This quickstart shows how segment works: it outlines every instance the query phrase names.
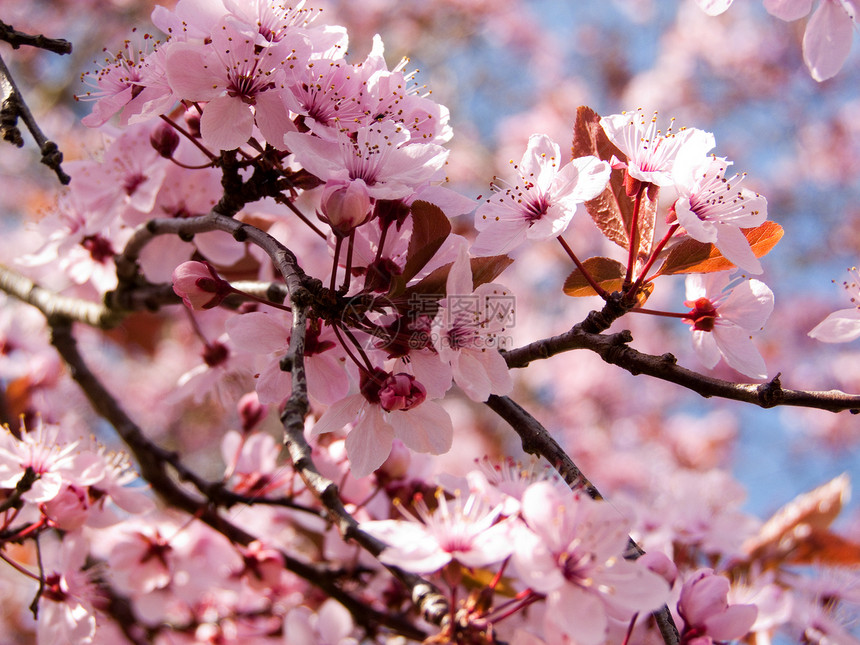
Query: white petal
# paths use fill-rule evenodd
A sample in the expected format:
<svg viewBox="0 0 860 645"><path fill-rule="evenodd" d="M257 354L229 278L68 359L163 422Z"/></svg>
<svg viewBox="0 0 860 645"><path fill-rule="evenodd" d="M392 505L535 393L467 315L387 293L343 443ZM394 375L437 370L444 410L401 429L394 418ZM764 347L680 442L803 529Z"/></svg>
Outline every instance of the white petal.
<svg viewBox="0 0 860 645"><path fill-rule="evenodd" d="M702 10L707 14L711 16L716 16L726 11L731 5L733 0L696 0Z"/></svg>
<svg viewBox="0 0 860 645"><path fill-rule="evenodd" d="M808 335L820 341L833 343L848 342L860 338L860 309L853 308L836 311L832 313L814 328Z"/></svg>
<svg viewBox="0 0 860 645"><path fill-rule="evenodd" d="M740 268L752 274L760 274L763 270L759 261L755 256L747 239L739 228L730 225L714 224L716 235L715 245L724 257Z"/></svg>
<svg viewBox="0 0 860 645"><path fill-rule="evenodd" d="M780 19L787 21L793 21L801 18L807 15L811 11L813 0L764 0L764 7L770 14Z"/></svg>
<svg viewBox="0 0 860 645"><path fill-rule="evenodd" d="M764 379L767 375L766 365L751 339L748 331L734 325L716 326L712 334L720 352L729 366L751 378Z"/></svg>
<svg viewBox="0 0 860 645"><path fill-rule="evenodd" d="M757 280L748 280L737 285L718 309L720 316L729 321L748 331L755 331L763 327L773 310L774 304L774 298L773 293L768 286Z"/></svg>

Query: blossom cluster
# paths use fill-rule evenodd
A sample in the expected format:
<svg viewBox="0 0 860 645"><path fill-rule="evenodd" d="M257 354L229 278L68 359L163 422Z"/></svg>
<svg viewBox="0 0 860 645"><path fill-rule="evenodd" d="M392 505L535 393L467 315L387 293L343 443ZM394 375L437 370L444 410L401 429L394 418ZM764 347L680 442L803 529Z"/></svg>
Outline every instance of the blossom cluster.
<svg viewBox="0 0 860 645"><path fill-rule="evenodd" d="M626 391L586 358L576 369L548 368L544 383L519 379L512 368L547 356L567 339L524 315L523 303L557 307L531 288L542 269L528 264L543 241L560 244L569 277L553 293L597 297L604 309L570 331L597 337L617 319L673 318L689 326L695 353L707 370L723 362L746 379L764 380L770 373L753 339L771 315L775 302L760 261L783 233L768 217L768 202L715 154L715 136L699 128L658 129L658 116L642 109L601 117L584 107L565 125L575 133L570 155L548 134L531 134L523 154L482 203L454 192L447 182L452 131L448 113L401 63L390 68L378 35L362 61L350 58L347 28L328 24L310 7L252 0L180 0L173 8L157 6L151 19L165 38L145 37L104 58L79 98L93 107L83 121L104 138L97 158L65 163L73 182L30 228L14 258L16 268L72 302L104 306L97 323L114 331L75 330L85 351L102 357L93 370L119 397L94 390L66 349L67 374L50 348L32 338L41 326L10 305L0 323L0 371L10 408L28 418L20 430L0 434L3 561L38 584L34 615L40 642L400 643L405 638L468 644L651 643L673 626L684 645L768 641L778 629L809 641L855 643L828 612L857 601L842 590L811 593L807 579L790 569L822 555L827 565L856 546L828 530L847 495L847 480L837 479L762 523L740 510L743 493L720 464L734 431L726 416L656 418L653 411L672 397L646 384ZM534 465L497 457L513 448L471 404L506 405L510 394L553 407L553 430L576 448L610 502L581 473L563 480ZM71 428L100 427L89 406L123 433L160 501L139 485L125 458L71 437ZM442 589L448 616L420 622L408 597L420 584L408 575L420 576ZM834 315L813 334L830 341L856 337L856 310ZM580 260L589 217L609 249ZM653 336L645 341L659 352L678 351L675 339ZM673 275L687 276L683 307L669 287ZM60 349L64 313L45 315ZM512 264L533 278L497 279ZM70 376L84 383L89 402L72 392ZM121 407L144 421L133 433ZM533 450L537 435L523 431L522 446ZM524 412L517 432L539 423ZM731 2L701 3L713 14ZM821 75L836 64L817 58ZM285 430L289 458L279 454ZM491 453L476 469L472 456ZM513 346L521 333L532 345Z"/></svg>

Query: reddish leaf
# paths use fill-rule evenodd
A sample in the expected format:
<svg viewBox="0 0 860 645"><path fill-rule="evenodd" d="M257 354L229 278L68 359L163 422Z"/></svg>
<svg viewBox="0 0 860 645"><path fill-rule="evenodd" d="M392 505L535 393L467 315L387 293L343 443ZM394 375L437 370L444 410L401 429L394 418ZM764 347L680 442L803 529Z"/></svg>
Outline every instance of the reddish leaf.
<svg viewBox="0 0 860 645"><path fill-rule="evenodd" d="M713 244L701 242L688 238L672 247L659 271L655 275L667 275L689 273L708 273L732 269L736 266L725 258ZM782 227L778 223L767 221L758 227L751 229L741 229L751 246L754 255L758 258L764 256L777 244L784 234Z"/></svg>
<svg viewBox="0 0 860 645"><path fill-rule="evenodd" d="M771 560L780 561L794 552L798 558L812 556L808 552L810 545L802 546L808 540L812 540L811 545L815 545L815 539L820 538L821 544L827 543L836 544L835 539L829 540L822 537L841 511L843 503L848 498L850 485L848 476L844 474L811 491L798 496L775 513L761 528L756 536L748 540L744 545L744 550L749 556L750 560Z"/></svg>
<svg viewBox="0 0 860 645"><path fill-rule="evenodd" d="M845 567L846 566L853 567L860 564L860 545L830 531L813 529L809 532L799 531L804 534L797 537L795 544L784 560L785 564L813 565L820 566L824 565Z"/></svg>
<svg viewBox="0 0 860 645"><path fill-rule="evenodd" d="M506 269L513 261L510 257L503 255L485 257L471 258L470 262L473 279L473 289L492 281ZM407 299L414 294L429 295L437 295L439 299L445 297L447 278L453 263L449 263L436 269L426 276L416 284L408 287L402 292Z"/></svg>
<svg viewBox="0 0 860 645"><path fill-rule="evenodd" d="M612 171L608 185L601 195L585 203L586 209L600 230L608 239L625 249L629 249L629 233L634 207L634 199L628 196L624 184L624 170L617 169ZM613 156L625 163L626 157L608 138L599 122L600 116L588 107L580 106L577 111L576 121L574 127L572 153L574 157L593 155L605 161L611 161ZM639 254L647 257L652 245L656 212L656 192L650 201L644 194L640 204L639 221Z"/></svg>
<svg viewBox="0 0 860 645"><path fill-rule="evenodd" d="M437 206L428 202L416 201L411 206L413 229L407 252L407 260L402 274L405 283L422 270L451 233L451 225L449 220L442 210Z"/></svg>
<svg viewBox="0 0 860 645"><path fill-rule="evenodd" d="M626 272L624 265L612 259L603 257L592 257L583 262L585 269L595 282L607 292L612 292L620 289L623 283ZM578 267L577 268L566 278L563 289L565 294L575 297L593 296L597 294Z"/></svg>

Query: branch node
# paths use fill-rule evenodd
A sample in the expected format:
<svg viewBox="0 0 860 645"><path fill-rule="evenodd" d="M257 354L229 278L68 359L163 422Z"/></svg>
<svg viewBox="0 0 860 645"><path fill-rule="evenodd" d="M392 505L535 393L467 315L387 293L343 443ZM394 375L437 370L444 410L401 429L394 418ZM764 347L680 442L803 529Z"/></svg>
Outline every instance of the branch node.
<svg viewBox="0 0 860 645"><path fill-rule="evenodd" d="M779 405L783 398L784 393L781 387L780 377L781 373L778 373L770 382L760 385L757 389L757 393L761 407L768 408Z"/></svg>

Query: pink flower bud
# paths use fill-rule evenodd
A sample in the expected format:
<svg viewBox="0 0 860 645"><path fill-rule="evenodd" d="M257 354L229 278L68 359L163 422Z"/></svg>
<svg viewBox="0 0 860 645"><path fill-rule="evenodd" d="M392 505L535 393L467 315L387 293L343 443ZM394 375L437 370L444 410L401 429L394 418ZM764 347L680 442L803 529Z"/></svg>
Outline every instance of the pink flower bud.
<svg viewBox="0 0 860 645"><path fill-rule="evenodd" d="M182 298L185 305L194 310L208 309L217 306L232 292L232 288L227 281L220 278L214 268L207 262L188 261L181 264L173 271L173 291Z"/></svg>
<svg viewBox="0 0 860 645"><path fill-rule="evenodd" d="M168 158L172 157L180 142L179 135L173 127L165 123L163 123L150 134L150 140L151 144L161 157Z"/></svg>
<svg viewBox="0 0 860 645"><path fill-rule="evenodd" d="M249 433L261 422L268 412L268 406L261 404L256 391L247 393L241 397L237 405L238 411L243 433Z"/></svg>
<svg viewBox="0 0 860 645"><path fill-rule="evenodd" d="M692 643L696 639L706 636L712 641L729 641L738 639L746 635L756 620L758 610L755 605L745 604L729 604L727 599L731 584L726 578L714 574L711 569L703 569L685 582L682 588L678 605L678 611L685 624L681 638L683 643Z"/></svg>
<svg viewBox="0 0 860 645"><path fill-rule="evenodd" d="M664 578L671 589L678 575L678 571L677 567L673 561L663 553L658 551L649 551L636 560L639 564Z"/></svg>
<svg viewBox="0 0 860 645"><path fill-rule="evenodd" d="M379 392L379 399L381 407L388 412L398 410L405 411L422 404L426 397L426 389L412 376L405 373L397 373L389 376L383 384Z"/></svg>
<svg viewBox="0 0 860 645"><path fill-rule="evenodd" d="M350 181L333 180L328 182L323 190L321 205L324 216L338 234L347 235L351 230L367 221L370 214L370 199L365 182L361 178Z"/></svg>

